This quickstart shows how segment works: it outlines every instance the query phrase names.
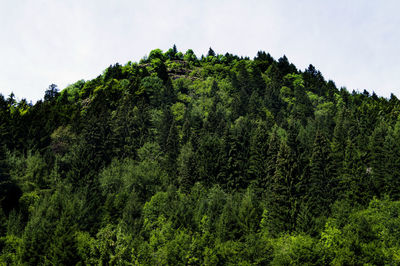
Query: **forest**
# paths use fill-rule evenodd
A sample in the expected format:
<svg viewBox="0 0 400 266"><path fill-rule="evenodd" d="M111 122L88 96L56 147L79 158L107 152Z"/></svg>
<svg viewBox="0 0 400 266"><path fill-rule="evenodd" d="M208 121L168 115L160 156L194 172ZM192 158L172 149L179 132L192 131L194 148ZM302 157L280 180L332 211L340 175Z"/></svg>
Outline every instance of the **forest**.
<svg viewBox="0 0 400 266"><path fill-rule="evenodd" d="M366 91L348 91L345 87L337 88L332 80L327 81L313 65L304 70L297 69L286 56L276 59L262 50L252 59L227 53L218 55L210 48L207 54L199 57L190 49L183 53L174 46L166 52L156 48L138 62L110 65L101 75L91 80L80 80L61 90L53 83L45 90L43 99L33 104L26 99L16 100L16 95L0 96L0 265L400 265L400 101L393 93L388 99Z"/></svg>

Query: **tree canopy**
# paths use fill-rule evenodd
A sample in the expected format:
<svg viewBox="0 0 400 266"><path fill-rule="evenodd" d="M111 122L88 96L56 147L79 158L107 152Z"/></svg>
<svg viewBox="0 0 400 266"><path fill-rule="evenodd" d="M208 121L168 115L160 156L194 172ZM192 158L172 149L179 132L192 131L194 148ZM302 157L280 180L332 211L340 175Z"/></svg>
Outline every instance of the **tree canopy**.
<svg viewBox="0 0 400 266"><path fill-rule="evenodd" d="M321 73L312 64L305 71L296 68L285 55L277 60L260 50L254 59L228 54L216 54L211 47L206 56L197 57L192 50L180 52L175 45L166 52L158 49L152 51L138 63L113 64L95 79L77 82L60 91L53 83L45 90L44 99L33 104L24 99L17 101L13 94L0 97L0 264L9 265L237 265L400 265L400 101L394 94L388 99L366 92L348 92L346 88L337 88L333 81L326 81Z"/></svg>

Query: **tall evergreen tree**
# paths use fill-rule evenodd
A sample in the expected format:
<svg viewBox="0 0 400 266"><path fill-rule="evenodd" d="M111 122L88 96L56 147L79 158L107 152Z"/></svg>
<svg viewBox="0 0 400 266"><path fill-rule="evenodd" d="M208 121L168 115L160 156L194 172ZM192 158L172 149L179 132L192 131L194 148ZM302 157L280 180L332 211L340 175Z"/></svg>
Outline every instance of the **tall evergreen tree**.
<svg viewBox="0 0 400 266"><path fill-rule="evenodd" d="M314 217L327 216L330 208L330 205L334 200L330 192L334 190L333 189L331 181L332 179L329 171L330 167L330 163L329 158L330 151L329 146L324 135L318 129L314 142L313 149L310 161L310 174L309 179L304 182L308 184L307 185L305 199Z"/></svg>
<svg viewBox="0 0 400 266"><path fill-rule="evenodd" d="M196 164L195 155L191 142L188 142L182 146L178 159L179 186L184 191L189 191L190 189L194 184L196 180Z"/></svg>
<svg viewBox="0 0 400 266"><path fill-rule="evenodd" d="M0 149L0 207L5 215L7 215L14 209L18 207L18 201L22 194L21 190L13 180L11 179L9 171L9 167L6 160L7 160L4 145Z"/></svg>
<svg viewBox="0 0 400 266"><path fill-rule="evenodd" d="M230 188L236 190L245 189L249 184L248 168L249 150L249 130L250 126L247 118L240 117L236 122L233 128L225 138L226 144L228 148L227 159L227 176L226 185Z"/></svg>
<svg viewBox="0 0 400 266"><path fill-rule="evenodd" d="M296 192L299 181L299 177L295 174L296 162L292 155L292 151L286 143L282 142L279 151L276 162L276 170L272 180L271 181L271 188L268 197L268 206L269 228L270 232L275 235L284 232L292 232L295 228L297 211L300 201L297 197Z"/></svg>
<svg viewBox="0 0 400 266"><path fill-rule="evenodd" d="M390 173L386 167L387 159L388 155L392 150L386 150L387 146L385 146L385 140L387 133L387 125L381 122L374 130L371 136L369 147L369 163L368 168L371 173L371 176L373 185L374 195L381 196L381 193L384 193L385 181L386 178Z"/></svg>
<svg viewBox="0 0 400 266"><path fill-rule="evenodd" d="M165 106L163 110L161 120L158 125L157 131L158 131L157 139L162 151L167 154L167 143L168 137L170 133L171 127L174 122L174 118L171 111L169 107Z"/></svg>
<svg viewBox="0 0 400 266"><path fill-rule="evenodd" d="M339 184L341 192L339 195L344 198L348 201L354 204L365 204L372 199L372 192L373 186L371 182L371 172L369 168L365 166L362 160L362 155L353 142L349 138L347 142L345 154L343 172L340 176L339 180Z"/></svg>
<svg viewBox="0 0 400 266"><path fill-rule="evenodd" d="M249 164L248 173L252 184L253 182L257 187L262 191L267 188L265 186L267 183L267 159L269 142L268 141L269 135L268 129L266 123L263 121L258 124L258 126L252 130L251 134L250 143L250 147Z"/></svg>
<svg viewBox="0 0 400 266"><path fill-rule="evenodd" d="M395 125L393 130L389 130L385 140L383 149L385 153L383 158L380 160L382 164L378 169L378 171L384 171L385 174L384 179L384 186L383 193L387 194L394 200L400 200L400 120L398 120ZM384 159L385 161L381 161Z"/></svg>
<svg viewBox="0 0 400 266"><path fill-rule="evenodd" d="M213 57L216 56L216 55L213 49L210 47L207 54L207 58L209 56Z"/></svg>
<svg viewBox="0 0 400 266"><path fill-rule="evenodd" d="M177 172L177 160L179 153L179 136L175 121L173 121L171 125L167 139L165 149L166 147L166 155L167 159L166 162L166 167L171 176L175 176Z"/></svg>

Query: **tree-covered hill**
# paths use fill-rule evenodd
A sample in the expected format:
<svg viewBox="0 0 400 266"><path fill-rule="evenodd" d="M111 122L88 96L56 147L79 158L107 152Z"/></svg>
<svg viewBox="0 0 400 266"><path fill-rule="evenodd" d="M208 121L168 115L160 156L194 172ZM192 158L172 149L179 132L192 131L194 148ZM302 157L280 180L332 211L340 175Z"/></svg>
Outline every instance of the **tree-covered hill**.
<svg viewBox="0 0 400 266"><path fill-rule="evenodd" d="M231 54L219 55L210 48L208 54L199 58L190 49L183 54L174 47L165 52L155 49L138 63L113 64L96 78L88 81L81 80L59 92L57 85L50 85L42 100L33 105L24 100L16 101L14 95L0 98L0 265L13 265L322 265L399 265L400 259L400 102L393 94L389 100L367 92L349 92L344 88L338 88L311 65L304 71L298 69L284 56L276 60L261 50L254 59L239 57Z"/></svg>

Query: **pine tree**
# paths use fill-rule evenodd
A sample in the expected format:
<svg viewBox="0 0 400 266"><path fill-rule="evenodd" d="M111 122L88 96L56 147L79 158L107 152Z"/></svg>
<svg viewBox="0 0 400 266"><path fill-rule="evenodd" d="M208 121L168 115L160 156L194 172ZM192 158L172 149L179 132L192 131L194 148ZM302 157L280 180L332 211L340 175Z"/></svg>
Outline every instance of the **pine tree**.
<svg viewBox="0 0 400 266"><path fill-rule="evenodd" d="M312 154L310 162L310 173L307 190L305 198L314 217L322 216L326 216L329 209L330 205L333 200L331 190L332 192L331 176L328 170L330 165L329 156L330 152L328 144L324 135L318 130L314 141Z"/></svg>
<svg viewBox="0 0 400 266"><path fill-rule="evenodd" d="M270 207L269 213L271 221L271 228L275 228L270 231L275 234L286 231L291 232L295 230L297 217L300 208L302 197L302 188L304 185L304 178L306 171L306 159L303 153L303 148L298 139L298 130L295 122L290 122L287 132L287 140L281 142L276 159L276 165L274 174L270 182L270 189L268 192L268 203Z"/></svg>
<svg viewBox="0 0 400 266"><path fill-rule="evenodd" d="M168 152L167 149L167 143L168 137L170 133L172 123L174 122L174 118L170 109L167 105L163 111L161 120L159 124L158 125L157 131L158 131L157 139L162 151L166 154Z"/></svg>
<svg viewBox="0 0 400 266"><path fill-rule="evenodd" d="M250 146L249 165L248 174L252 183L256 184L256 187L261 191L263 191L267 182L267 162L268 148L269 144L268 139L269 138L268 129L266 123L263 121L258 124L258 126L252 131L250 141Z"/></svg>
<svg viewBox="0 0 400 266"><path fill-rule="evenodd" d="M243 88L241 88L239 92L238 92L233 95L232 107L232 119L235 120L241 116L245 116L247 113L248 107L248 103L249 97L245 89Z"/></svg>
<svg viewBox="0 0 400 266"><path fill-rule="evenodd" d="M241 203L238 207L238 212L237 219L238 217L238 222L242 236L247 236L256 232L257 230L261 215L261 211L257 202L256 196L251 189L248 188L242 197Z"/></svg>
<svg viewBox="0 0 400 266"><path fill-rule="evenodd" d="M215 134L211 134L207 133L198 138L198 144L196 152L196 173L201 181L208 186L218 183L218 178L223 162L222 160L223 144L222 140ZM214 156L210 156L211 153Z"/></svg>
<svg viewBox="0 0 400 266"><path fill-rule="evenodd" d="M6 155L4 145L0 149L0 207L2 211L6 216L14 209L18 206L18 201L22 194L21 190L13 180L11 180L9 172L9 167L6 161Z"/></svg>
<svg viewBox="0 0 400 266"><path fill-rule="evenodd" d="M216 56L216 55L213 49L210 47L208 53L207 52L207 57L211 56L212 57Z"/></svg>
<svg viewBox="0 0 400 266"><path fill-rule="evenodd" d="M169 173L171 177L175 176L177 172L177 160L179 153L179 136L177 128L174 119L171 125L167 139L165 149L166 147L166 168Z"/></svg>
<svg viewBox="0 0 400 266"><path fill-rule="evenodd" d="M333 176L337 177L340 173L342 169L343 165L343 160L344 160L347 141L348 126L348 122L346 122L347 117L349 114L347 109L342 109L338 111L338 112L331 145L331 157L333 168L332 166L332 171Z"/></svg>
<svg viewBox="0 0 400 266"><path fill-rule="evenodd" d="M7 146L11 144L11 132L9 132L11 128L11 118L10 109L7 102L4 98L0 93L0 145L2 148L5 144Z"/></svg>
<svg viewBox="0 0 400 266"><path fill-rule="evenodd" d="M266 156L265 167L265 171L266 171L264 179L262 180L260 185L267 190L267 193L269 193L271 183L275 174L276 168L276 161L280 146L280 142L279 137L277 133L277 127L274 127L268 138L268 147Z"/></svg>
<svg viewBox="0 0 400 266"><path fill-rule="evenodd" d="M128 157L135 158L136 154L135 151L141 147L145 143L149 136L150 120L147 106L143 102L135 103L130 95L128 95L122 99L120 105L115 112L112 113L110 121L110 125L112 132L113 151L114 155L123 158Z"/></svg>
<svg viewBox="0 0 400 266"><path fill-rule="evenodd" d="M394 200L400 200L400 120L398 120L395 125L393 130L390 129L385 139L383 150L384 152L384 156L382 164L378 169L384 170L385 174L384 179L384 186L383 193L390 196Z"/></svg>
<svg viewBox="0 0 400 266"><path fill-rule="evenodd" d="M372 193L371 188L373 188L371 181L371 173L369 168L365 166L361 158L361 154L359 150L355 146L354 142L349 139L348 138L345 153L343 172L340 176L339 181L339 185L342 190L338 197L342 197L353 204L367 204L372 198Z"/></svg>
<svg viewBox="0 0 400 266"><path fill-rule="evenodd" d="M228 148L227 159L227 176L226 185L230 188L235 190L244 189L249 185L248 167L249 153L249 142L250 142L248 129L249 130L250 126L246 118L240 117L235 123L233 128L225 138L226 144Z"/></svg>
<svg viewBox="0 0 400 266"><path fill-rule="evenodd" d="M371 172L371 176L373 184L374 194L379 197L384 193L385 180L392 170L386 168L387 157L391 151L391 149L387 150L386 151L385 140L387 133L387 125L381 122L374 130L371 136L369 146L369 164L368 166Z"/></svg>
<svg viewBox="0 0 400 266"><path fill-rule="evenodd" d="M258 91L253 91L249 99L248 108L248 112L250 117L254 119L255 118L264 118L265 116L264 104L262 100L262 99L257 92Z"/></svg>
<svg viewBox="0 0 400 266"><path fill-rule="evenodd" d="M239 91L243 89L247 95L251 95L253 85L251 81L249 71L248 73L246 62L244 61L239 61L236 67L237 69L237 81L238 89Z"/></svg>
<svg viewBox="0 0 400 266"><path fill-rule="evenodd" d="M296 196L296 187L299 181L299 177L295 175L295 169L298 163L293 158L292 154L293 152L286 143L282 142L279 151L276 162L276 170L273 178L271 181L271 187L268 195L268 205L269 231L275 235L284 232L292 232L295 228L297 211L299 200Z"/></svg>
<svg viewBox="0 0 400 266"><path fill-rule="evenodd" d="M274 61L268 68L266 72L268 79L266 85L265 99L264 101L268 110L270 110L277 119L277 123L282 122L280 118L286 104L282 100L280 96L280 92L282 85L282 78L276 63Z"/></svg>
<svg viewBox="0 0 400 266"><path fill-rule="evenodd" d="M179 186L184 191L190 191L190 189L194 184L196 180L196 164L195 155L191 142L188 142L182 146L178 159Z"/></svg>
<svg viewBox="0 0 400 266"><path fill-rule="evenodd" d="M187 110L185 113L183 126L182 127L182 136L181 141L182 145L186 144L190 139L191 133L190 121L189 120L186 116Z"/></svg>
<svg viewBox="0 0 400 266"><path fill-rule="evenodd" d="M222 108L220 108L221 102L221 101L218 95L214 95L213 102L210 110L208 114L207 119L204 124L204 130L207 132L214 133L218 135L218 136L222 136L225 125L225 118L223 113L222 112Z"/></svg>
<svg viewBox="0 0 400 266"><path fill-rule="evenodd" d="M77 256L76 243L75 237L76 225L71 221L71 217L66 217L66 214L63 214L55 227L54 232L47 256L50 264L57 265L70 265L75 264L79 262L79 257Z"/></svg>
<svg viewBox="0 0 400 266"><path fill-rule="evenodd" d="M210 95L210 97L214 97L218 95L218 92L220 89L217 82L214 79L213 82L211 86Z"/></svg>

